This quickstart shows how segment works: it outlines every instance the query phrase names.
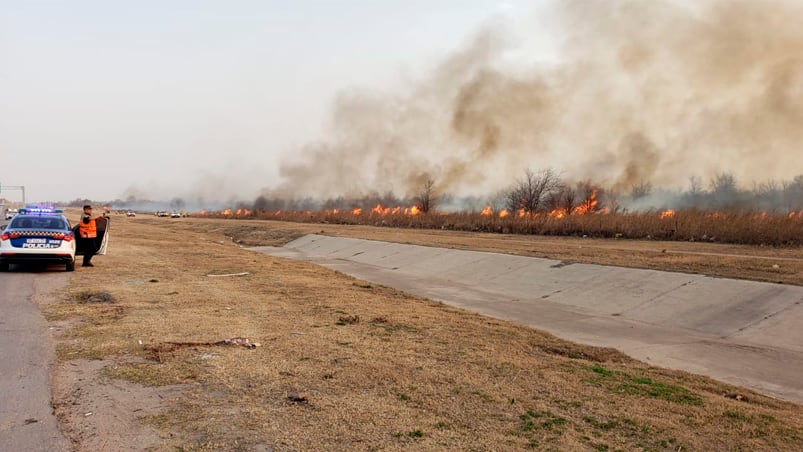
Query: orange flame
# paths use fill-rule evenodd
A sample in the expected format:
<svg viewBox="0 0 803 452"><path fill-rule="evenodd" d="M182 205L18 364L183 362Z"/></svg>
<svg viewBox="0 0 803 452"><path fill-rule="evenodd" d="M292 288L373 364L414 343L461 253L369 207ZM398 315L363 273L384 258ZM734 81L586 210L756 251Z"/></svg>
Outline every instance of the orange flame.
<svg viewBox="0 0 803 452"><path fill-rule="evenodd" d="M506 209L504 209L499 212L499 218L504 218L508 216L509 215L509 211Z"/></svg>
<svg viewBox="0 0 803 452"><path fill-rule="evenodd" d="M371 211L371 213L375 213L381 215L385 215L389 214L391 209L389 208L383 208L381 204L377 204Z"/></svg>
<svg viewBox="0 0 803 452"><path fill-rule="evenodd" d="M557 219L561 219L565 217L566 213L565 209L555 209L550 212L549 212L548 216Z"/></svg>
<svg viewBox="0 0 803 452"><path fill-rule="evenodd" d="M572 214L579 215L591 213L595 211L598 203L597 196L597 189L592 189L590 196L580 205L576 207L572 210Z"/></svg>
<svg viewBox="0 0 803 452"><path fill-rule="evenodd" d="M675 216L675 211L672 209L668 209L660 214L660 219L671 218Z"/></svg>
<svg viewBox="0 0 803 452"><path fill-rule="evenodd" d="M485 216L489 216L493 215L493 209L490 207L492 206L487 206L481 211L481 215Z"/></svg>
<svg viewBox="0 0 803 452"><path fill-rule="evenodd" d="M395 206L394 208L384 207L380 204L378 204L368 212L371 215L380 215L385 216L389 215L402 214L414 216L418 215L422 213L418 206L408 207ZM358 207L351 210L350 213L354 215L363 215L363 209ZM334 209L331 211L324 211L328 213L338 214L338 210Z"/></svg>

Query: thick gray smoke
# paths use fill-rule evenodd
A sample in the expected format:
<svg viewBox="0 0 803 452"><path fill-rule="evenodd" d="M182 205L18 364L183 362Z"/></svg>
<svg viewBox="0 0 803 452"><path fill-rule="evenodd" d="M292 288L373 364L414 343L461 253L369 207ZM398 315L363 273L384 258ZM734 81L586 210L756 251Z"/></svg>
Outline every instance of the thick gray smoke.
<svg viewBox="0 0 803 452"><path fill-rule="evenodd" d="M330 137L302 148L296 158L281 167L282 184L269 190L272 195L292 197L358 196L365 193L392 191L404 196L417 188L423 178L432 178L440 191L462 196L489 194L508 185L528 169L554 168L567 180L592 180L621 191L644 181L656 187L682 188L693 175L707 182L717 174L731 173L742 183L791 178L803 172L803 28L803 3L796 1L606 1L562 0L543 10L533 27L560 43L556 59L544 65L542 55L524 55L511 65L510 51L527 47L494 27L485 28L424 78L407 84L390 95L352 89L341 94L333 110Z"/></svg>

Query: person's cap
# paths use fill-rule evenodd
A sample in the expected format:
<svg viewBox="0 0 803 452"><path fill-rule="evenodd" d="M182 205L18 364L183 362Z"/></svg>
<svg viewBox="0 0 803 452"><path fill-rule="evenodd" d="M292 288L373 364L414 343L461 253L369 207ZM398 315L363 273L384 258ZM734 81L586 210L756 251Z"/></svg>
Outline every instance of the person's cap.
<svg viewBox="0 0 803 452"><path fill-rule="evenodd" d="M83 209L88 209L86 208L90 209L92 208L91 205L85 205L84 204Z"/></svg>

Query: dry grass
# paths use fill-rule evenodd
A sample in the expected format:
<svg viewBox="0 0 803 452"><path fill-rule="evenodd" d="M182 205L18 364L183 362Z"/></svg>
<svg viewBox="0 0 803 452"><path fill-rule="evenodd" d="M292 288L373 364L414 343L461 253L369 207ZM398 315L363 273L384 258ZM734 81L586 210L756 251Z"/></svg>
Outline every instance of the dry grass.
<svg viewBox="0 0 803 452"><path fill-rule="evenodd" d="M798 247L803 245L803 211L784 213L691 210L634 212L610 214L603 211L586 214L575 214L558 217L553 214L540 213L532 214L511 214L501 219L497 214L489 215L468 212L419 214L419 215L379 213L366 209L357 214L346 211L262 212L255 216L260 219L315 223L382 226L397 228L479 232L556 236L608 238L723 243L787 247ZM237 212L211 214L220 218L237 217ZM254 217L251 212L240 210L240 217Z"/></svg>
<svg viewBox="0 0 803 452"><path fill-rule="evenodd" d="M85 358L117 360L117 364L106 369L106 375L149 385L188 383L190 389L166 411L142 420L174 435L164 435L159 450L251 450L263 444L278 450L444 450L582 449L599 450L800 450L803 446L803 410L799 407L695 375L651 367L610 350L573 344L523 326L475 315L346 276L318 266L256 254L234 243L279 244L311 230L273 222L115 217L110 255L96 258L96 268L78 270L60 302L47 307L48 318L75 322L58 345L62 360ZM163 348L158 360L146 348L170 342L213 342L241 336L260 343L260 347L201 345ZM449 247L460 241L461 234L428 233L418 237L394 230L372 228L404 242L437 240ZM536 241L521 245L530 255L542 252ZM108 294L110 302L88 302L96 294ZM249 275L217 278L206 275L242 272ZM346 234L346 229L326 226L327 233Z"/></svg>

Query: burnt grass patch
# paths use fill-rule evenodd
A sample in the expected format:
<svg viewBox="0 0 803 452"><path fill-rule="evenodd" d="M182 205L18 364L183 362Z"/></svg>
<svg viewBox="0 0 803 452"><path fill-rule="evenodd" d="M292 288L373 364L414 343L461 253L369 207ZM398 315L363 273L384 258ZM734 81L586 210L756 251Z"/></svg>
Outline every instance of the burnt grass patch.
<svg viewBox="0 0 803 452"><path fill-rule="evenodd" d="M548 354L566 357L571 359L591 361L600 363L609 362L629 362L633 360L628 356L613 348L577 344L565 342L554 341L545 343L533 343L534 351Z"/></svg>
<svg viewBox="0 0 803 452"><path fill-rule="evenodd" d="M91 304L111 303L115 303L116 301L115 297L108 292L102 291L95 291L85 290L72 295L73 302Z"/></svg>

